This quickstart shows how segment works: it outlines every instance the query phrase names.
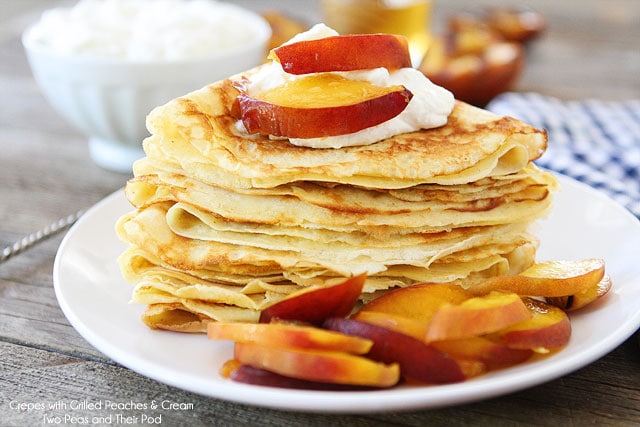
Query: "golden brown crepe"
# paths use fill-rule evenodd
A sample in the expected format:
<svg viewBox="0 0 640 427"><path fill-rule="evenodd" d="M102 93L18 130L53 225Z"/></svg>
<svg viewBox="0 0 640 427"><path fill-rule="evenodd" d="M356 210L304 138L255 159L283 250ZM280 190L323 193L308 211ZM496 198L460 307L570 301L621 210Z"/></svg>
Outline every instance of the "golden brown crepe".
<svg viewBox="0 0 640 427"><path fill-rule="evenodd" d="M366 271L368 276L361 299L365 302L395 287L409 286L420 282L455 283L468 288L487 277L520 272L534 262L538 239L529 231L533 222L547 213L556 183L550 174L535 167L532 162L546 149L546 134L519 121L457 102L446 126L398 135L371 145L332 149L318 149L295 146L284 140L243 133L230 112L237 91L229 80L220 81L158 107L149 115L147 125L152 134L144 143L146 157L134 164L135 177L126 184L126 196L136 209L121 218L116 227L119 237L131 246L119 259L124 277L134 285L132 301L149 306L142 318L149 327L187 332L203 332L210 321L256 321L262 308L303 287L340 280Z"/></svg>
<svg viewBox="0 0 640 427"><path fill-rule="evenodd" d="M167 168L184 171L187 175L208 183L229 188L269 188L295 181L317 181L349 184L372 188L404 188L426 183L455 184L472 182L488 176L503 175L519 171L529 162L539 157L546 148L546 133L512 118L497 116L487 111L457 101L446 126L398 135L371 145L329 149L318 149L294 146L284 139L272 139L259 135L248 136L239 130L231 113L233 101L238 93L229 80L223 80L153 110L146 121L152 136L143 143L148 159L135 166L136 175L150 172L147 163L165 163Z"/></svg>

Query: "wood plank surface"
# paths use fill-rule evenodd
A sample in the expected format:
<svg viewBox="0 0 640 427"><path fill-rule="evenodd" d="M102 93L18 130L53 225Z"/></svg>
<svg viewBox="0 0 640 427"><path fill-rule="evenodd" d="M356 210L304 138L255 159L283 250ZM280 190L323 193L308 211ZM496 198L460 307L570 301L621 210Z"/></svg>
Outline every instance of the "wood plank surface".
<svg viewBox="0 0 640 427"><path fill-rule="evenodd" d="M571 426L596 425L627 426L640 425L640 350L638 333L596 362L556 380L515 393L470 404L432 410L360 414L320 414L274 410L212 399L162 384L120 366L91 346L72 328L58 306L52 284L52 271L56 251L63 237L61 233L0 264L0 427L56 424L56 417L75 416L76 425L87 416L92 425L147 425L153 418L165 426L423 426L512 425ZM44 100L31 74L20 43L20 32L46 8L69 1L37 0L0 0L0 205L0 248L66 215L88 207L122 187L129 176L103 170L91 162L85 137L65 122ZM545 14L551 23L548 32L530 50L527 68L516 89L523 91L533 91L566 99L640 99L640 2L633 0L600 1L596 0L482 1L444 0L436 2L436 19L439 24L452 12L479 5L527 4ZM246 0L237 2L257 10L282 9L311 23L319 20L317 2L281 1L263 2ZM184 408L151 408L152 402L178 405ZM83 403L103 408L81 408ZM111 401L116 407L105 407Z"/></svg>

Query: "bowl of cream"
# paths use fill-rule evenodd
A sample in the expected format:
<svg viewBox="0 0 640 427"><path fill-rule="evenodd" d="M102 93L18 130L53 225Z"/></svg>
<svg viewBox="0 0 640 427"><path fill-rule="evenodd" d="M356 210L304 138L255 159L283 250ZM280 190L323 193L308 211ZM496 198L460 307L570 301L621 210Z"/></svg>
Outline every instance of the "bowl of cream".
<svg viewBox="0 0 640 427"><path fill-rule="evenodd" d="M100 166L113 171L129 173L133 162L143 156L142 141L148 135L145 124L146 115L155 107L213 82L250 68L264 61L271 30L269 25L260 15L232 4L210 0L81 0L72 7L46 10L39 20L24 32L22 41L34 77L46 99L59 114L88 136L90 157Z"/></svg>

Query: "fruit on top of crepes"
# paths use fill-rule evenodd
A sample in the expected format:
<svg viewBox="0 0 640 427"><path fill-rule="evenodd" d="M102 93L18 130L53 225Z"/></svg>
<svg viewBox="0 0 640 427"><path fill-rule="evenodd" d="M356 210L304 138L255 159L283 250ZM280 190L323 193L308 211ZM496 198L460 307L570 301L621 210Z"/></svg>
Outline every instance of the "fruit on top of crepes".
<svg viewBox="0 0 640 427"><path fill-rule="evenodd" d="M249 133L258 133L280 137L299 138L314 138L350 134L380 124L400 114L407 106L414 95L401 85L387 86L376 86L366 81L350 80L337 75L325 74L316 74L292 81L260 93L253 97L241 92L237 99L238 105L237 115Z"/></svg>
<svg viewBox="0 0 640 427"><path fill-rule="evenodd" d="M270 53L269 58L274 60L281 64L284 71L291 74L306 74L339 71L350 71L372 69L382 67L391 70L411 67L411 62L407 40L403 36L388 34L346 34L296 42L290 42L274 49Z"/></svg>
<svg viewBox="0 0 640 427"><path fill-rule="evenodd" d="M337 148L356 145L367 145L401 133L445 125L454 104L453 96L446 90L433 84L418 71L412 68L406 40L400 36L386 34L340 35L326 25L318 24L273 50L269 56L273 61L250 75L245 73L237 86L241 89L236 116L240 119L239 126L250 135L256 133L276 137L285 137L294 145L318 148ZM372 87L378 87L379 96L371 98ZM350 85L343 80L351 80L356 82ZM298 79L305 80L299 84L294 84Z"/></svg>

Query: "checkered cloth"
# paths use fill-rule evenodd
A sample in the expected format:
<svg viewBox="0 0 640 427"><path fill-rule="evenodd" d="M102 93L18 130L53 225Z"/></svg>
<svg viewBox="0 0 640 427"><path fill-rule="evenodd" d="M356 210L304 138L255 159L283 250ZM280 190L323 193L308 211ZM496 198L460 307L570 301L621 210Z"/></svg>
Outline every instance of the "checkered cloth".
<svg viewBox="0 0 640 427"><path fill-rule="evenodd" d="M631 211L635 216L640 217L640 99L620 102L614 102L594 100L580 101L564 101L534 93L505 93L494 99L486 108L498 114L513 116L539 128L547 129L549 139L548 149L542 157L536 161L538 165L574 178L602 191Z"/></svg>

